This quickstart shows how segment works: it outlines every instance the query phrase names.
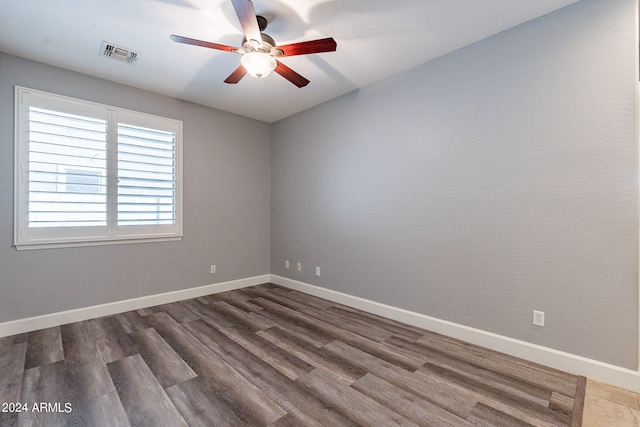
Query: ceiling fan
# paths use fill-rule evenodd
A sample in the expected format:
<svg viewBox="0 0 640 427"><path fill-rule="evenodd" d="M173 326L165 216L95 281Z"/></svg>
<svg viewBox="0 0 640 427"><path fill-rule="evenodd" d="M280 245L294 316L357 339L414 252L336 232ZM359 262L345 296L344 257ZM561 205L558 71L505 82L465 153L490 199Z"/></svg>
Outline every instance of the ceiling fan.
<svg viewBox="0 0 640 427"><path fill-rule="evenodd" d="M244 36L242 47L238 48L176 35L170 35L171 39L176 42L241 54L241 65L227 77L224 82L230 84L237 84L247 73L259 79L267 77L273 71L279 74L299 88L306 86L310 81L282 63L277 58L288 56L302 55L335 51L338 46L333 38L328 38L277 46L273 38L261 32L267 28L267 20L261 16L256 16L252 0L231 0L243 30Z"/></svg>

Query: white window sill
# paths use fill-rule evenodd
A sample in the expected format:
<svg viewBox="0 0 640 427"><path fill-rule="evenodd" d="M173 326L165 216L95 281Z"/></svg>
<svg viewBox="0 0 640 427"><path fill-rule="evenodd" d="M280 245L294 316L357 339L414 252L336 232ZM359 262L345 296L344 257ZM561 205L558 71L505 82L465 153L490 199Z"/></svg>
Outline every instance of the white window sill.
<svg viewBox="0 0 640 427"><path fill-rule="evenodd" d="M151 243L159 242L176 241L181 240L184 236L163 236L161 237L128 238L105 240L66 241L61 241L53 242L49 241L45 242L14 243L15 248L20 251L25 250L50 249L59 248L84 247L93 246L115 245L128 244Z"/></svg>

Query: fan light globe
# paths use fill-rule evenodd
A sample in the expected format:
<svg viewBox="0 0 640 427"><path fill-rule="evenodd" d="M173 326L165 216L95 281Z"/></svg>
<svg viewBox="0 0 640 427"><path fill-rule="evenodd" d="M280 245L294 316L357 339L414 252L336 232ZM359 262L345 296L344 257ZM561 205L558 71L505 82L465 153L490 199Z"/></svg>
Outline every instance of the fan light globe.
<svg viewBox="0 0 640 427"><path fill-rule="evenodd" d="M276 67L276 60L271 56L263 52L250 52L243 55L241 59L241 62L243 66L251 76L259 79L267 77Z"/></svg>

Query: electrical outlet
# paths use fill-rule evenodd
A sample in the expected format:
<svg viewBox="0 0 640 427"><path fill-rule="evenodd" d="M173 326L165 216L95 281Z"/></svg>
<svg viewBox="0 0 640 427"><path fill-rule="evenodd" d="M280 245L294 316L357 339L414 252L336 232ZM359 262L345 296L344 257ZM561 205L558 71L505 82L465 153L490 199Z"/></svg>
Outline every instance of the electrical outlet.
<svg viewBox="0 0 640 427"><path fill-rule="evenodd" d="M320 267L316 267L316 273L315 273L317 277L318 275L318 278L321 274L321 272Z"/></svg>
<svg viewBox="0 0 640 427"><path fill-rule="evenodd" d="M302 272L302 265L299 261L297 264L297 270L298 272Z"/></svg>
<svg viewBox="0 0 640 427"><path fill-rule="evenodd" d="M216 272L216 265L211 265L210 268L210 272L211 274L215 274Z"/></svg>
<svg viewBox="0 0 640 427"><path fill-rule="evenodd" d="M288 269L290 268L290 264L289 260L286 260L285 263L285 268Z"/></svg>
<svg viewBox="0 0 640 427"><path fill-rule="evenodd" d="M534 310L533 313L533 325L537 326L544 327L545 317L545 313L542 311Z"/></svg>

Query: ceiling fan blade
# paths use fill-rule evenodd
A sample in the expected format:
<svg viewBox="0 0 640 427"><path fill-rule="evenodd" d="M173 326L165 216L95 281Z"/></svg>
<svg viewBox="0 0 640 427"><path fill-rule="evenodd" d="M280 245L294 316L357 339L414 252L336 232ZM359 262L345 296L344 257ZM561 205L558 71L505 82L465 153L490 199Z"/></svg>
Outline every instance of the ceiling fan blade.
<svg viewBox="0 0 640 427"><path fill-rule="evenodd" d="M255 40L259 46L262 46L262 39L258 23L253 4L251 0L231 0L241 25L247 41Z"/></svg>
<svg viewBox="0 0 640 427"><path fill-rule="evenodd" d="M237 84L247 73L247 71L241 64L232 74L228 76L226 80L224 80L225 83L232 84Z"/></svg>
<svg viewBox="0 0 640 427"><path fill-rule="evenodd" d="M306 86L310 81L296 72L279 61L275 61L277 62L276 68L273 70L295 85L299 88Z"/></svg>
<svg viewBox="0 0 640 427"><path fill-rule="evenodd" d="M236 52L237 48L225 45L210 42L189 38L176 35L171 35L170 38L175 42L192 45L204 47L219 50L230 52Z"/></svg>
<svg viewBox="0 0 640 427"><path fill-rule="evenodd" d="M302 55L335 51L337 47L336 41L332 38L325 38L316 40L296 43L275 47L283 52L283 56L287 56Z"/></svg>

